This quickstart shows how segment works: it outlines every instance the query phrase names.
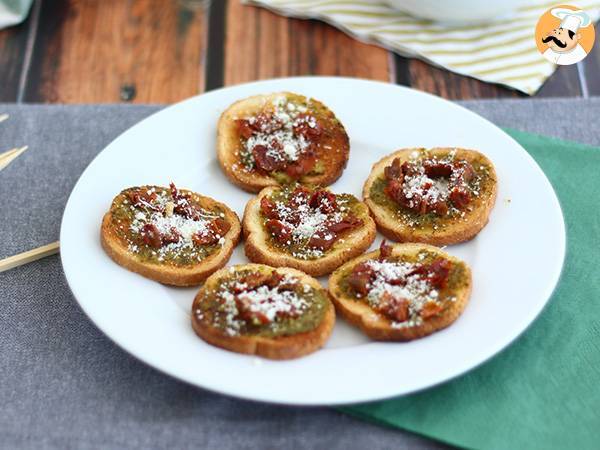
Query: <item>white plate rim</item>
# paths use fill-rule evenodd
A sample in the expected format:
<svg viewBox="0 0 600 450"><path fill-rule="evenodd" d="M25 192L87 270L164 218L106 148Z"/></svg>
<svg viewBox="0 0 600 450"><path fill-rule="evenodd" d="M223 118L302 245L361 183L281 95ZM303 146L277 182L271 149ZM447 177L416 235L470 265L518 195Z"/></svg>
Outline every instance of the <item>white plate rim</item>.
<svg viewBox="0 0 600 450"><path fill-rule="evenodd" d="M390 88L408 91L446 103L468 115L474 116L509 139L515 146L520 148L532 167L541 176L552 196L555 211L560 219L556 245L559 255L547 278L552 280L540 295L546 300L538 303L537 308L531 310L529 315L521 318L504 340L497 342L495 346L489 348L486 356L464 361L435 381L401 391L358 396L347 395L327 397L324 401L298 398L284 398L250 392L244 388L226 387L202 383L195 379L175 373L170 368L151 358L142 357L131 350L126 343L115 340L108 330L95 320L93 311L79 299L82 294L73 275L70 257L67 252L61 250L61 258L67 282L79 306L92 322L111 340L125 351L138 359L162 372L180 380L212 391L240 398L273 403L308 406L321 405L344 405L374 401L417 392L446 382L474 369L487 361L512 344L535 320L547 304L559 281L564 262L566 249L566 239L564 219L560 203L550 182L532 157L519 143L497 126L475 113L459 105L433 95L402 86L376 81L342 77L320 77L311 76L282 78L257 81L229 87L225 87L189 98L160 110L143 119L119 135L96 156L85 169L73 188L65 207L61 228L60 242L67 242L68 238L65 234L66 226L74 195L87 172L103 154L105 150L111 147L134 128L154 118L165 111L170 111L184 104L197 101L201 97L217 95L223 91L251 86L256 87L293 83L310 83L316 80L327 82L341 82L364 83L383 85ZM264 92L276 90L265 87Z"/></svg>

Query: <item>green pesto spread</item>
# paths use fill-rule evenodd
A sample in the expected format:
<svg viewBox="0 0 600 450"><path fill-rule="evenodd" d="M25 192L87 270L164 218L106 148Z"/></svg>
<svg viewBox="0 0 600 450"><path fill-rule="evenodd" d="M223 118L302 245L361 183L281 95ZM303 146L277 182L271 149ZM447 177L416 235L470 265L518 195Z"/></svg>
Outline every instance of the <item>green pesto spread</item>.
<svg viewBox="0 0 600 450"><path fill-rule="evenodd" d="M405 279L406 284L402 284L402 288L398 288L396 283L388 284L389 279L386 274L393 273L389 265L404 264L408 272L422 265L428 265L441 258L439 254L426 250L422 250L414 255L391 256L382 261L375 257L371 258L367 263L372 263L377 272L377 279L371 282L368 295L362 296L358 295L350 282L350 277L356 265L348 266L340 275L340 279L335 295L367 304L377 310L385 291L409 302L410 317L404 322L392 322L392 326L398 328L410 327L422 324L421 311L426 303L432 303L440 308L436 314L441 314L456 301L456 293L466 287L469 282L469 278L466 266L462 261L451 261L451 266L444 288L435 288L418 276L408 275Z"/></svg>
<svg viewBox="0 0 600 450"><path fill-rule="evenodd" d="M285 274L281 282L274 286L262 285L244 292L244 278L249 275L260 274L269 275L275 270L268 267L263 268L237 269L232 268L207 288L200 301L196 303L194 313L199 320L212 327L216 327L231 336L246 336L275 337L288 336L311 331L320 325L330 304L325 291L301 282L298 278ZM265 320L259 320L247 311L253 311Z"/></svg>
<svg viewBox="0 0 600 450"><path fill-rule="evenodd" d="M474 170L474 176L468 183L467 187L471 195L471 202L463 209L458 209L454 207L450 207L445 215L439 215L434 212L422 214L403 206L389 197L384 191L388 182L383 174L374 181L369 192L369 196L371 200L391 213L403 223L411 227L434 234L459 221L468 221L475 211L483 204L489 201L496 183L494 172L488 161L476 155L468 160ZM428 155L425 149L420 149L424 156Z"/></svg>
<svg viewBox="0 0 600 450"><path fill-rule="evenodd" d="M260 115L272 116L280 120L290 129L295 118L301 115L310 115L320 124L321 134L315 142L308 142L296 136L292 136L279 133L271 134L267 133L259 138L254 140L252 144L268 145L273 140L279 141L282 145L290 144L296 149L292 152L284 152L282 156L295 161L301 158L304 150L310 146L317 156L317 160L314 166L302 176L316 176L325 173L325 164L319 157L320 152L327 152L340 146L348 145L343 126L333 113L323 104L317 100L293 93L284 93L277 97L274 102L267 104L260 113L244 119L256 118ZM242 167L247 171L253 171L255 167L255 161L248 140L240 135L237 153ZM285 170L274 170L268 173L280 184L288 184L293 182L294 178L286 173Z"/></svg>
<svg viewBox="0 0 600 450"><path fill-rule="evenodd" d="M341 221L349 217L362 218L368 216L367 207L351 194L334 194L337 205L336 211L325 214L318 209L312 208L305 202L298 206L289 206L288 203L292 200L297 184L282 186L267 197L274 202L278 207L281 222L288 224L293 231L288 241L281 242L272 233L268 233L267 245L274 250L286 252L297 258L307 260L316 260L344 245L344 235L348 234L351 230L344 231L334 236L335 241L332 247L325 250L313 247L309 244L313 236L327 234L327 220ZM268 217L261 213L263 227L267 228ZM310 189L311 194L317 189Z"/></svg>
<svg viewBox="0 0 600 450"><path fill-rule="evenodd" d="M203 207L201 198L195 194L188 191L184 191L190 205L199 215L198 220L193 220L176 213L167 216L167 204L171 202L171 190L165 187L153 186L142 186L125 189L114 199L110 210L113 230L115 234L134 256L140 261L178 267L183 267L197 264L211 255L221 248L223 242L218 240L210 244L199 245L194 242L193 235L198 232L207 234L211 232L209 226L210 222L217 218L225 218L224 211L218 207L208 209ZM164 243L159 247L150 245L143 239L143 227L147 224L152 224L165 234L170 234L175 227L179 236L178 242ZM133 205L131 194L139 192L149 200Z"/></svg>

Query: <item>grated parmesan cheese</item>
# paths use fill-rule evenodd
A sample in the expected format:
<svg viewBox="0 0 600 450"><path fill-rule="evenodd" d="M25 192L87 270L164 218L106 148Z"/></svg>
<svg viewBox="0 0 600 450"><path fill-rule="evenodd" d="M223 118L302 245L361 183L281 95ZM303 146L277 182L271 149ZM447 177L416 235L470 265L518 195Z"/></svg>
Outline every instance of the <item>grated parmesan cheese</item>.
<svg viewBox="0 0 600 450"><path fill-rule="evenodd" d="M157 211L138 211L132 204L130 208L135 211L134 218L130 226L130 231L135 235L139 235L146 224L153 224L162 235L168 235L172 233L172 230L176 230L180 237L178 242L173 242L156 249L156 253L160 261L164 260L165 256L172 255L184 250L192 250L191 256L194 256L194 251L195 245L193 239L194 235L208 233L211 231L209 227L210 222L220 216L205 210L200 210L200 218L196 220L174 213L170 215L165 215L161 212ZM171 196L166 192L158 192L154 204L165 207L171 201ZM129 244L129 250L136 254L140 250L137 245ZM219 238L218 245L223 245L224 241L224 237L216 236ZM147 193L155 192L154 188Z"/></svg>
<svg viewBox="0 0 600 450"><path fill-rule="evenodd" d="M264 124L261 130L252 136L243 143L242 155L242 159L246 164L246 169L251 169L254 163L254 158L251 152L255 146L260 145L267 148L267 155L277 161L296 162L309 147L311 143L303 136L294 134L294 128L304 122L306 122L310 128L315 128L317 124L314 117L298 116L302 113L306 112L306 108L288 101L284 96L278 96L273 100L272 105L274 108L273 117L282 127L274 131L271 128L270 124ZM245 118L252 124L256 122L256 117Z"/></svg>
<svg viewBox="0 0 600 450"><path fill-rule="evenodd" d="M425 304L431 301L436 301L439 297L439 292L426 280L421 277L417 274L409 275L417 266L416 264L407 262L394 262L373 260L369 260L366 264L375 270L376 278L367 285L368 291L367 300L372 306L377 307L381 299L386 293L397 299L404 299L408 302L409 308L409 320L404 322L394 322L396 328L418 325L420 318L419 314ZM391 280L403 279L407 282L403 285L390 284Z"/></svg>
<svg viewBox="0 0 600 450"><path fill-rule="evenodd" d="M262 314L270 322L276 323L280 314L290 316L295 314L300 315L310 307L309 303L294 291L279 289L282 284L298 283L299 279L290 275L286 274L278 286L271 288L265 285L260 286L256 289L245 291L246 285L237 281L223 284L216 294L222 301L222 311L225 315L225 330L230 336L237 335L246 323L240 316L235 295L230 291L232 287L243 291L236 297L244 302L250 312ZM310 285L303 284L303 290L305 294L311 291Z"/></svg>

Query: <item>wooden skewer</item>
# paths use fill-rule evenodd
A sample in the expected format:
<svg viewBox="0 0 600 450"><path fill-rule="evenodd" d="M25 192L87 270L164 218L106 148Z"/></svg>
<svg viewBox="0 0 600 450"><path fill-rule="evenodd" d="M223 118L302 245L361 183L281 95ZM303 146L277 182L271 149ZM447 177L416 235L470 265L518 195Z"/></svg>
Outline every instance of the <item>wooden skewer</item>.
<svg viewBox="0 0 600 450"><path fill-rule="evenodd" d="M0 170L4 169L7 166L15 159L28 149L28 146L21 147L12 149L0 154Z"/></svg>
<svg viewBox="0 0 600 450"><path fill-rule="evenodd" d="M4 114L0 114L0 123L8 119L9 117L9 115L5 113Z"/></svg>
<svg viewBox="0 0 600 450"><path fill-rule="evenodd" d="M0 260L0 272L6 271L19 266L24 265L59 252L59 240L50 244L45 245L38 248L15 255L4 259Z"/></svg>
<svg viewBox="0 0 600 450"><path fill-rule="evenodd" d="M59 243L57 240L56 242L42 246L38 248L28 251L0 260L0 273L8 270L37 260L57 253L59 252ZM4 169L7 166L15 159L28 149L28 145L22 147L14 148L5 152L0 154L0 170ZM8 114L0 114L0 123L9 118Z"/></svg>

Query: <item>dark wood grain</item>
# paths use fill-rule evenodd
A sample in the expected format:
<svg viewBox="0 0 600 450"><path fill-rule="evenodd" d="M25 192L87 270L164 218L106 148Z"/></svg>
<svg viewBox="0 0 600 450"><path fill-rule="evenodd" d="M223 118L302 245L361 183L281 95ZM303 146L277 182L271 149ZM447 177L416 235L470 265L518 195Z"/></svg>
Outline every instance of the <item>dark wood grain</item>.
<svg viewBox="0 0 600 450"><path fill-rule="evenodd" d="M267 78L303 75L337 75L395 82L451 99L459 99L524 96L516 91L449 72L417 60L400 57L378 47L361 43L329 25L317 21L285 18L262 8L242 5L239 0L36 0L39 14L33 25L31 17L22 25L0 31L0 101L57 102L69 103L124 102L171 103L209 89ZM576 66L562 67L546 82L537 97L600 95L600 44L581 65L583 80Z"/></svg>
<svg viewBox="0 0 600 450"><path fill-rule="evenodd" d="M261 8L241 5L238 1L230 0L227 7L225 50L225 65L224 84L229 85L265 78L304 75L331 75L357 77L388 81L390 76L389 58L388 52L380 48L358 42L327 24L311 20L288 19Z"/></svg>
<svg viewBox="0 0 600 450"><path fill-rule="evenodd" d="M28 20L19 25L0 30L0 102L16 102L18 99L19 83L24 66L28 36L29 32L30 20Z"/></svg>
<svg viewBox="0 0 600 450"><path fill-rule="evenodd" d="M207 91L224 86L225 52L226 18L228 0L212 0L209 5L208 12L208 33L207 42L211 45L207 45L205 89Z"/></svg>
<svg viewBox="0 0 600 450"><path fill-rule="evenodd" d="M148 0L104 0L100 1L78 0L43 0L38 33L25 95L25 101L36 102L85 103L130 101L142 103L165 103L177 101L202 91L204 86L205 23L204 2Z"/></svg>
<svg viewBox="0 0 600 450"><path fill-rule="evenodd" d="M472 78L459 75L440 68L435 67L417 59L411 59L408 63L408 79L411 87L449 99L497 98L498 97L517 97L521 95L516 91L499 85L483 82Z"/></svg>

